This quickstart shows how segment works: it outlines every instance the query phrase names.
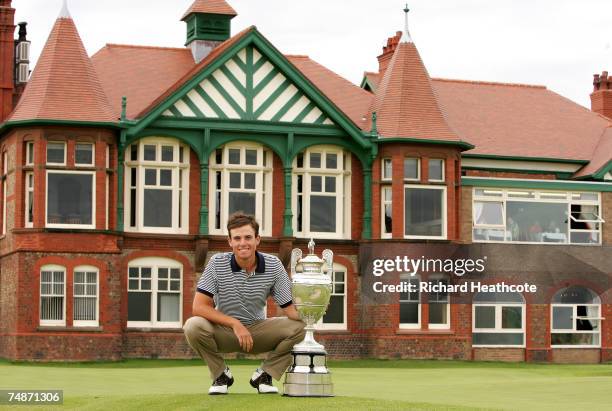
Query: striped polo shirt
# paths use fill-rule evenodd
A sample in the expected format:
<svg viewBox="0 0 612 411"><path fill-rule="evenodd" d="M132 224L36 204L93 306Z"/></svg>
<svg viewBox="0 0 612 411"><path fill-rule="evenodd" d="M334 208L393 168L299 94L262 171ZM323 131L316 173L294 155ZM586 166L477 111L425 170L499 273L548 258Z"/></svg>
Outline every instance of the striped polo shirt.
<svg viewBox="0 0 612 411"><path fill-rule="evenodd" d="M266 319L265 306L268 296L272 296L275 301L283 309L292 303L291 284L287 273L280 260L272 255L256 252L257 266L254 273L249 274L238 265L232 252L216 254L212 256L197 284L197 291L214 299L216 309L224 314L235 318L246 325Z"/></svg>

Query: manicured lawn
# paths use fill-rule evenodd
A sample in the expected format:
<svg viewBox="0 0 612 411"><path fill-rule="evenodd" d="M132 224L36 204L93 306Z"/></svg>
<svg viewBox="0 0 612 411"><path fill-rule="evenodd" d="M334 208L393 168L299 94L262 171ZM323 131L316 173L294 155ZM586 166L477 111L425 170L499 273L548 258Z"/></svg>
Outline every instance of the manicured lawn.
<svg viewBox="0 0 612 411"><path fill-rule="evenodd" d="M258 361L230 361L229 364L236 379L229 396L211 397L205 394L210 383L207 368L198 361L133 360L119 363L64 364L37 364L0 362L0 389L63 389L65 402L56 409L113 410L225 409L342 410L394 410L471 409L596 410L612 408L612 364L596 365L552 365L481 363L450 361L384 361L372 360L331 362L336 394L335 398L288 398L280 396L258 396L247 382ZM15 410L26 410L25 406L17 406Z"/></svg>

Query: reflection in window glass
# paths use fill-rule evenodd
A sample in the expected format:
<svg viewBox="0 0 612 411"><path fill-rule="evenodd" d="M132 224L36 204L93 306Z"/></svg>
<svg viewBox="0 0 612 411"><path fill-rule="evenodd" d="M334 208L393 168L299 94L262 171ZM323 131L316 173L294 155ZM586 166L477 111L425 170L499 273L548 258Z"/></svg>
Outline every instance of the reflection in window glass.
<svg viewBox="0 0 612 411"><path fill-rule="evenodd" d="M47 201L47 224L93 225L93 174L53 173L48 172Z"/></svg>
<svg viewBox="0 0 612 411"><path fill-rule="evenodd" d="M444 160L440 159L429 159L428 163L429 179L431 181L444 181L444 176L443 174L444 170Z"/></svg>
<svg viewBox="0 0 612 411"><path fill-rule="evenodd" d="M415 180L419 180L419 159L415 158L404 158L404 179Z"/></svg>
<svg viewBox="0 0 612 411"><path fill-rule="evenodd" d="M430 237L440 237L444 235L443 196L445 191L437 189L405 187L405 235L409 236Z"/></svg>

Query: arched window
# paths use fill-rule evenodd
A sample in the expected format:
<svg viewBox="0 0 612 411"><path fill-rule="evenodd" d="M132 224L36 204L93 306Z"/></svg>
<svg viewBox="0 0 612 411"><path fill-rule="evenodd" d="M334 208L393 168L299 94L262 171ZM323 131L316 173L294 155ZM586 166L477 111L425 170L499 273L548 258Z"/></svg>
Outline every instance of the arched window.
<svg viewBox="0 0 612 411"><path fill-rule="evenodd" d="M598 295L591 290L581 286L571 286L557 292L552 299L551 310L551 345L554 347L593 347L600 346L601 341L600 337L601 331L601 301Z"/></svg>
<svg viewBox="0 0 612 411"><path fill-rule="evenodd" d="M66 292L66 268L58 265L46 265L41 268L40 275L40 302L39 317L41 326L65 326L66 322L66 318L65 314L66 310L65 298Z"/></svg>
<svg viewBox="0 0 612 411"><path fill-rule="evenodd" d="M241 211L255 216L260 225L260 236L270 236L272 231L272 183L273 153L259 144L247 142L238 143L234 142L222 147L213 152L210 159L209 196L209 225L211 234L226 235L226 225L228 217L234 212Z"/></svg>
<svg viewBox="0 0 612 411"><path fill-rule="evenodd" d="M167 258L155 257L133 259L128 266L128 327L168 327L173 328L180 327L182 323L182 277L183 267L181 263Z"/></svg>
<svg viewBox="0 0 612 411"><path fill-rule="evenodd" d="M90 266L79 266L74 269L73 286L73 324L75 327L80 326L99 326L99 271L96 267Z"/></svg>
<svg viewBox="0 0 612 411"><path fill-rule="evenodd" d="M350 198L351 156L338 147L324 146L315 146L307 149L297 155L293 163L293 229L296 237L343 238L350 238Z"/></svg>
<svg viewBox="0 0 612 411"><path fill-rule="evenodd" d="M189 175L189 147L181 144L175 139L153 137L140 140L132 144L127 148L125 156L125 219L124 226L126 231L132 231L158 233L188 233Z"/></svg>
<svg viewBox="0 0 612 411"><path fill-rule="evenodd" d="M473 299L472 326L472 345L481 347L494 346L525 347L525 302L523 296L519 293L502 293L482 292L476 294Z"/></svg>
<svg viewBox="0 0 612 411"><path fill-rule="evenodd" d="M317 329L347 329L347 269L342 265L335 263L333 265L332 283L331 298L326 312L316 326Z"/></svg>

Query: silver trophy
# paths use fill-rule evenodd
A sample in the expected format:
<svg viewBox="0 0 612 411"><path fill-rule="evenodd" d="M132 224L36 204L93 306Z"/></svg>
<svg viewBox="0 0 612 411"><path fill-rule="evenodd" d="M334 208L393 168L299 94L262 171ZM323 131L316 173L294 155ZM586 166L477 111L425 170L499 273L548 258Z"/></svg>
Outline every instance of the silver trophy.
<svg viewBox="0 0 612 411"><path fill-rule="evenodd" d="M331 381L331 375L327 366L326 357L327 353L323 345L314 340L314 324L326 313L332 290L333 253L330 249L323 250L322 259L316 256L314 252L315 242L311 239L308 245L309 254L302 258L302 251L296 248L292 250L290 267L292 278L292 292L293 302L301 318L306 324L306 334L304 340L294 346L292 351L293 362L286 374L284 386L284 395L306 397L333 396L333 385Z"/></svg>

